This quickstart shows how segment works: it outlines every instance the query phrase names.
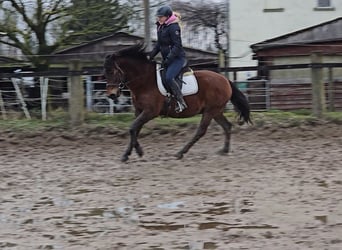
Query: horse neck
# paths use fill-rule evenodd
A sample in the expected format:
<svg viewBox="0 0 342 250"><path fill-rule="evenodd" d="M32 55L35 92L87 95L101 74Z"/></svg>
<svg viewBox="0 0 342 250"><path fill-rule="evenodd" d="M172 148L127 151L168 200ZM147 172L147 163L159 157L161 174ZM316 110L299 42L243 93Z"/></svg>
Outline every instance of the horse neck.
<svg viewBox="0 0 342 250"><path fill-rule="evenodd" d="M128 62L124 65L123 70L128 73L127 74L128 86L133 92L135 88L136 89L143 87L147 87L147 85L152 84L153 84L153 78L155 70L155 66L152 65L154 64L148 63L143 63L139 64L138 65L136 61L130 63Z"/></svg>

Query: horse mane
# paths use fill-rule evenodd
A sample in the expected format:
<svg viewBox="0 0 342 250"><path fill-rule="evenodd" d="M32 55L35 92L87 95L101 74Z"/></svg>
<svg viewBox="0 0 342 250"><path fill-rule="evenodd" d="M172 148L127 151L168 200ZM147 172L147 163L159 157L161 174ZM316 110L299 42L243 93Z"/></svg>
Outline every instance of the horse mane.
<svg viewBox="0 0 342 250"><path fill-rule="evenodd" d="M147 55L145 51L145 47L143 43L140 43L136 44L120 50L113 54L118 57L130 57L136 59L140 59L147 60Z"/></svg>
<svg viewBox="0 0 342 250"><path fill-rule="evenodd" d="M140 43L133 45L123 49L117 51L111 55L107 55L105 59L104 66L105 69L110 69L113 67L115 58L122 57L127 57L141 60L148 61L147 54L145 51L145 47L143 43Z"/></svg>

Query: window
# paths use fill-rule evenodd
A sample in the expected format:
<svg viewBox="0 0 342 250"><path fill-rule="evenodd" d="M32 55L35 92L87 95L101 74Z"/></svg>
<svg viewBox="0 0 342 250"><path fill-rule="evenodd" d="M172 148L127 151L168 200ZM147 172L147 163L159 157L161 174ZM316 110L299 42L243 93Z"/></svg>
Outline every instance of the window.
<svg viewBox="0 0 342 250"><path fill-rule="evenodd" d="M332 0L317 0L317 7L314 8L315 11L332 11L336 9L332 6L331 1Z"/></svg>
<svg viewBox="0 0 342 250"><path fill-rule="evenodd" d="M331 7L331 3L330 0L318 0L317 8L318 7Z"/></svg>
<svg viewBox="0 0 342 250"><path fill-rule="evenodd" d="M263 12L283 12L284 10L285 9L280 6L282 6L282 2L281 4L280 0L264 0L264 5Z"/></svg>

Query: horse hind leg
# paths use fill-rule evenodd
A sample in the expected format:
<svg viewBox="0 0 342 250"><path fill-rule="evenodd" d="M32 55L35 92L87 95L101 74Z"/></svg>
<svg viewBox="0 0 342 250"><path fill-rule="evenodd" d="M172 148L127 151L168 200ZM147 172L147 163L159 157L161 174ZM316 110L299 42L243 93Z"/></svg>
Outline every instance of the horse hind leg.
<svg viewBox="0 0 342 250"><path fill-rule="evenodd" d="M204 136L210 123L212 119L212 115L211 115L208 113L204 113L202 116L202 118L198 128L195 134L191 140L176 154L177 159L179 159L183 158L183 155L188 152L191 147L202 137Z"/></svg>
<svg viewBox="0 0 342 250"><path fill-rule="evenodd" d="M232 125L226 118L223 114L217 115L219 116L214 117L214 120L223 128L225 136L224 146L218 153L222 155L225 154L229 153L230 148L230 144L231 132Z"/></svg>

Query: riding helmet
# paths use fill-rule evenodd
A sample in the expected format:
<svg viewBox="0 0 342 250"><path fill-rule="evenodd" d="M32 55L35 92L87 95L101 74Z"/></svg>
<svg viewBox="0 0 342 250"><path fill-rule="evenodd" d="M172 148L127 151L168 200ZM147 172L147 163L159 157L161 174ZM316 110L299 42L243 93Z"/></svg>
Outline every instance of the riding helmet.
<svg viewBox="0 0 342 250"><path fill-rule="evenodd" d="M168 17L172 16L172 14L173 12L171 7L166 5L161 7L157 10L157 12L156 16L164 16Z"/></svg>

